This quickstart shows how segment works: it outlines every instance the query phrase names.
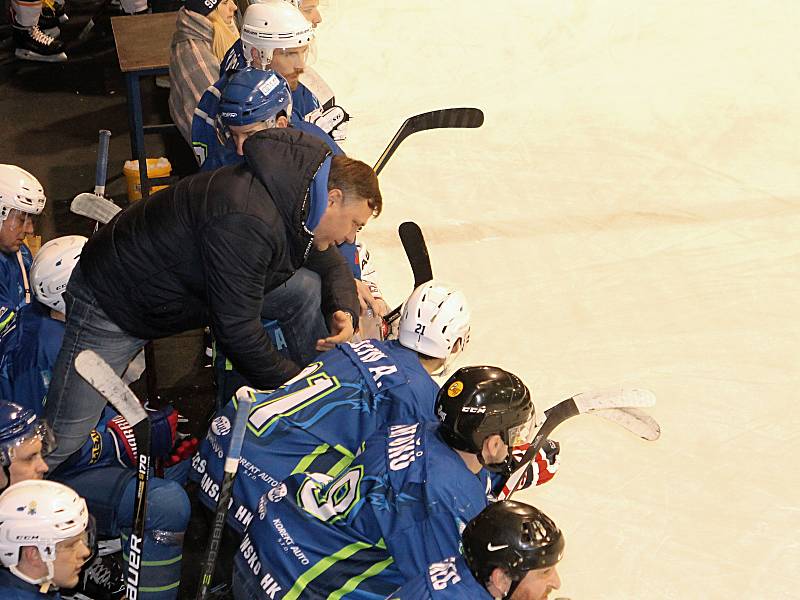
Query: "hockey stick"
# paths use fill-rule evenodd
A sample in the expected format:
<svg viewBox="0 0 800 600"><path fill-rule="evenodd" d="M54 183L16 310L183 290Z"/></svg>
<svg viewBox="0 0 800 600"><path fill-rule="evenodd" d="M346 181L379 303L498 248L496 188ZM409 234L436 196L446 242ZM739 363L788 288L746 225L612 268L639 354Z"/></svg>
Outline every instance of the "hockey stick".
<svg viewBox="0 0 800 600"><path fill-rule="evenodd" d="M108 222L122 210L122 209L110 200L87 192L78 195L74 198L70 206L70 210L74 213L104 224Z"/></svg>
<svg viewBox="0 0 800 600"><path fill-rule="evenodd" d="M399 235L414 276L414 289L433 279L432 268L429 255L424 237L420 228L415 222L402 222L398 230ZM384 318L385 327L389 326L399 317L403 304L400 305L388 313Z"/></svg>
<svg viewBox="0 0 800 600"><path fill-rule="evenodd" d="M145 411L137 397L103 359L92 350L84 350L75 358L75 367L78 373L109 401L112 405L128 422L132 427L138 459L136 499L129 551L126 584L126 598L133 600L137 599L141 578L142 553L144 540L146 509L146 502L150 463L150 422Z"/></svg>
<svg viewBox="0 0 800 600"><path fill-rule="evenodd" d="M107 130L100 130L99 135L97 159L95 177L95 185L93 193L82 193L76 196L71 203L70 210L75 213L92 218L96 221L95 232L100 223L107 223L120 209L104 198L108 163L108 154L111 132ZM98 203L98 207L94 208L93 203Z"/></svg>
<svg viewBox="0 0 800 600"><path fill-rule="evenodd" d="M388 161L403 141L412 134L422 131L441 128L478 128L484 123L484 113L478 108L447 108L419 114L406 119L375 164L373 169L378 176Z"/></svg>
<svg viewBox="0 0 800 600"><path fill-rule="evenodd" d="M594 392L581 393L562 401L545 411L545 418L536 432L528 449L519 462L519 467L508 477L498 498L500 500L510 497L520 486L528 465L535 457L551 433L566 420L577 415L598 411L608 411L621 408L642 408L654 406L656 402L655 395L648 390L616 388L609 390ZM625 426L625 420L618 420L620 425Z"/></svg>
<svg viewBox="0 0 800 600"><path fill-rule="evenodd" d="M238 469L243 441L253 400L253 389L248 387L241 387L236 393L237 407L227 454L224 464L224 474L219 493L212 531L207 546L199 588L195 600L204 600L207 596L212 579L228 510L231 499L234 480Z"/></svg>
<svg viewBox="0 0 800 600"><path fill-rule="evenodd" d="M108 155L111 131L104 129L99 131L98 150L94 194L100 197L104 197L107 174L108 160Z"/></svg>
<svg viewBox="0 0 800 600"><path fill-rule="evenodd" d="M647 441L654 441L659 439L661 432L661 428L657 421L643 410L638 408L616 408L612 409L600 410L591 413L594 415L621 426L636 435Z"/></svg>

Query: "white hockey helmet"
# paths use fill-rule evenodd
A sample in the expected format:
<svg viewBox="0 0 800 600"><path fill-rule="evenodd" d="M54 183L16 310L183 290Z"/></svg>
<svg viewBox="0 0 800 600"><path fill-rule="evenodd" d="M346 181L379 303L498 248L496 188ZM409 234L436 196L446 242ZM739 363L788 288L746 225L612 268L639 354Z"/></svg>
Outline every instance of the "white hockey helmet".
<svg viewBox="0 0 800 600"><path fill-rule="evenodd" d="M444 372L469 341L470 329L470 312L464 295L453 287L432 281L430 281L416 288L404 305L399 326L399 341L404 346L429 357L445 359ZM457 352L452 351L460 340L460 345Z"/></svg>
<svg viewBox="0 0 800 600"><path fill-rule="evenodd" d="M38 584L51 581L53 577L57 543L86 532L91 536L89 512L85 500L69 487L53 481L43 480L27 480L10 486L0 497L0 562L19 578L31 584ZM17 569L21 547L35 546L48 568L48 576L37 580L22 573ZM86 539L87 547L92 545L91 539Z"/></svg>
<svg viewBox="0 0 800 600"><path fill-rule="evenodd" d="M314 41L314 32L312 24L305 18L298 8L291 3L284 0L265 0L251 5L245 11L242 24L241 39L244 54L249 65L254 50L260 54L262 66L266 68L272 60L274 49L288 49L308 46Z"/></svg>
<svg viewBox="0 0 800 600"><path fill-rule="evenodd" d="M37 215L41 213L45 207L46 199L43 189L39 181L31 174L18 166L6 164L0 164L0 221L4 221L13 208L23 212Z"/></svg>
<svg viewBox="0 0 800 600"><path fill-rule="evenodd" d="M79 259L83 247L88 238L78 235L71 235L52 239L41 247L34 260L31 269L30 276L35 296L43 304L60 312L65 313L65 305L63 294L73 270Z"/></svg>

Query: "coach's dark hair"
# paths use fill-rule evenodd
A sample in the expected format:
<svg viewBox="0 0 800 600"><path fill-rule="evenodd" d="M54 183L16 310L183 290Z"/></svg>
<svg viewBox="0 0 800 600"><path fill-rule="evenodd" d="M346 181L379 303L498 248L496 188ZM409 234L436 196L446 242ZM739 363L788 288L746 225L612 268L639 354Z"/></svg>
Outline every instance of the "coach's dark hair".
<svg viewBox="0 0 800 600"><path fill-rule="evenodd" d="M355 195L368 200L368 206L372 209L374 218L378 216L382 209L382 198L379 187L377 176L371 167L365 163L348 157L344 155L333 156L328 182L328 190L337 189L341 190L345 197Z"/></svg>

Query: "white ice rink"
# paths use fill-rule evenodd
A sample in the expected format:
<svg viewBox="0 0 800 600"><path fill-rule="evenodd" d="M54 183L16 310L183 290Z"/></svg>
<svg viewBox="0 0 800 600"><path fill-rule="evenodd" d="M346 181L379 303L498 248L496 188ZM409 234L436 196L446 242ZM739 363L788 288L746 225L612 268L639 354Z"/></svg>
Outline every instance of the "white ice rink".
<svg viewBox="0 0 800 600"><path fill-rule="evenodd" d="M664 428L660 441L648 444L593 416L572 419L553 435L562 443L562 469L554 481L523 496L556 519L567 539L560 596L587 599L662 599L800 598L800 415L798 405L800 326L800 10L796 1L570 0L532 1L327 0L317 65L353 118L347 152L372 164L406 116L438 108L476 105L487 115L482 129L426 132L407 139L381 176L386 210L363 234L378 259L385 291L393 304L407 295L412 278L395 233L401 220L417 220L427 237L436 275L463 288L474 310L472 343L464 363L495 363L520 374L544 408L577 392L622 384L653 389L660 403L651 411Z"/></svg>

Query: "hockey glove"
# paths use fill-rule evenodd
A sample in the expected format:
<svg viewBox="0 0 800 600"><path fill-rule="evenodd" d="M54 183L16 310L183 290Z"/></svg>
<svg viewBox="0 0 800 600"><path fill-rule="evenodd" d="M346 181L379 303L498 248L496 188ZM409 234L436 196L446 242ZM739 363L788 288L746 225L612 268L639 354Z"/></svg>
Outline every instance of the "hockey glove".
<svg viewBox="0 0 800 600"><path fill-rule="evenodd" d="M145 406L151 425L151 446L150 450L152 457L157 458L170 456L176 443L177 429L180 414L170 406L161 410L153 410ZM120 415L116 415L108 422L107 429L113 434L112 438L116 446L118 459L128 466L135 466L138 458L135 438L131 427L125 418Z"/></svg>
<svg viewBox="0 0 800 600"><path fill-rule="evenodd" d="M525 472L520 480L517 491L533 486L541 485L551 480L557 471L560 465L559 459L560 445L558 442L547 439L534 458L525 468ZM517 461L521 460L525 453L529 447L529 443L513 447L512 454ZM509 490L503 490L507 494Z"/></svg>
<svg viewBox="0 0 800 600"><path fill-rule="evenodd" d="M312 123L316 125L326 133L329 134L334 141L342 141L346 139L346 124L350 117L348 113L340 106L334 106L326 110L323 108L318 109L306 115L304 120Z"/></svg>

